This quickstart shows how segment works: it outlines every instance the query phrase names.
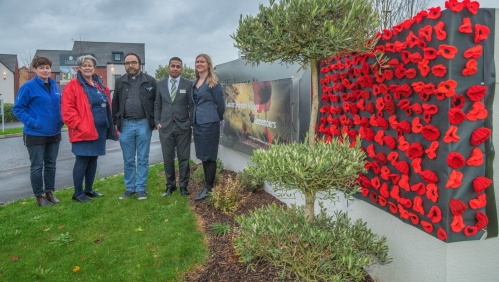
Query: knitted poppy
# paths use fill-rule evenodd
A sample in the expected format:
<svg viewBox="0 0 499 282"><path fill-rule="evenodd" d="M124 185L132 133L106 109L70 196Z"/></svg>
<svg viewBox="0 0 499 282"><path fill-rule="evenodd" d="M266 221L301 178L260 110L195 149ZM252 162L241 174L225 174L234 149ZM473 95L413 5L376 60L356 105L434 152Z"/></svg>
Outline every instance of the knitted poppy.
<svg viewBox="0 0 499 282"><path fill-rule="evenodd" d="M412 54L408 51L405 50L401 52L401 57L404 64L408 64L410 61L409 56Z"/></svg>
<svg viewBox="0 0 499 282"><path fill-rule="evenodd" d="M478 194L485 190L486 189L492 184L492 180L484 176L479 176L475 178L472 183L473 183L473 187L474 191Z"/></svg>
<svg viewBox="0 0 499 282"><path fill-rule="evenodd" d="M408 149L410 145L405 139L404 136L399 136L398 138L399 144L398 149L402 151L404 151Z"/></svg>
<svg viewBox="0 0 499 282"><path fill-rule="evenodd" d="M471 237L469 236L475 236L478 230L475 226L465 226L464 231L465 236Z"/></svg>
<svg viewBox="0 0 499 282"><path fill-rule="evenodd" d="M447 131L443 139L443 141L447 143L451 143L456 142L460 140L460 138L457 134L457 132L458 128L456 126L452 125L451 125Z"/></svg>
<svg viewBox="0 0 499 282"><path fill-rule="evenodd" d="M422 196L423 195L426 193L426 186L422 183L417 183L411 186L411 191L413 191L417 193L417 194Z"/></svg>
<svg viewBox="0 0 499 282"><path fill-rule="evenodd" d="M425 170L421 172L420 175L423 179L424 180L429 183L434 183L438 182L438 178L436 174L433 171L429 170Z"/></svg>
<svg viewBox="0 0 499 282"><path fill-rule="evenodd" d="M370 144L367 148L366 151L367 155L372 158L373 158L377 155L376 154L374 150L374 144Z"/></svg>
<svg viewBox="0 0 499 282"><path fill-rule="evenodd" d="M416 173L420 173L422 169L421 170L421 165L422 159L420 158L414 158L411 163L412 168L413 166L413 171Z"/></svg>
<svg viewBox="0 0 499 282"><path fill-rule="evenodd" d="M414 21L418 23L421 23L422 20L428 16L428 12L425 10L421 10L423 11L418 12L413 18Z"/></svg>
<svg viewBox="0 0 499 282"><path fill-rule="evenodd" d="M418 35L420 39L424 39L429 42L430 41L432 40L432 33L433 29L431 25L427 25L419 30Z"/></svg>
<svg viewBox="0 0 499 282"><path fill-rule="evenodd" d="M469 204L472 209L477 209L484 208L486 205L486 195L485 193L480 195L475 199L470 200Z"/></svg>
<svg viewBox="0 0 499 282"><path fill-rule="evenodd" d="M440 222L442 218L442 214L440 208L439 208L436 206L432 206L432 207L429 212L427 216L430 220L431 218L432 223L436 223Z"/></svg>
<svg viewBox="0 0 499 282"><path fill-rule="evenodd" d="M437 232L437 235L439 239L443 241L447 240L447 234L445 230L441 228L439 228Z"/></svg>
<svg viewBox="0 0 499 282"><path fill-rule="evenodd" d="M470 157L466 162L467 165L470 166L479 166L483 164L483 155L482 151L478 148L476 148L472 150L472 153ZM390 159L389 156L391 155L388 155L388 159Z"/></svg>
<svg viewBox="0 0 499 282"><path fill-rule="evenodd" d="M452 108L462 108L464 107L465 99L463 95L460 94L456 94L458 95L452 96L452 100L451 102Z"/></svg>
<svg viewBox="0 0 499 282"><path fill-rule="evenodd" d="M362 195L365 197L367 197L369 193L369 189L365 188L360 188L361 190Z"/></svg>
<svg viewBox="0 0 499 282"><path fill-rule="evenodd" d="M431 144L425 151L426 152L429 159L435 159L436 157L436 150L438 149L439 143L437 141L433 141Z"/></svg>
<svg viewBox="0 0 499 282"><path fill-rule="evenodd" d="M467 50L464 52L463 56L468 59L470 58L477 59L482 55L482 50L483 50L481 45L477 45L477 46L472 47Z"/></svg>
<svg viewBox="0 0 499 282"><path fill-rule="evenodd" d="M482 100L485 95L487 91L487 87L486 86L478 85L474 85L467 89L466 94L470 100L475 102L478 101Z"/></svg>
<svg viewBox="0 0 499 282"><path fill-rule="evenodd" d="M461 167L464 165L465 161L464 157L458 152L450 152L447 157L446 161L448 165L452 168L456 169Z"/></svg>
<svg viewBox="0 0 499 282"><path fill-rule="evenodd" d="M383 166L381 169L380 175L383 180L389 180L389 176L388 175L390 174L390 170L387 168L389 167Z"/></svg>
<svg viewBox="0 0 499 282"><path fill-rule="evenodd" d="M412 206L412 201L409 199L405 198L401 198L400 197L399 202L403 207L407 208L411 208ZM399 209L400 211L400 208Z"/></svg>
<svg viewBox="0 0 499 282"><path fill-rule="evenodd" d="M403 174L409 174L409 165L404 161L399 161L394 164L395 168Z"/></svg>
<svg viewBox="0 0 499 282"><path fill-rule="evenodd" d="M437 58L438 54L437 50L435 48L431 47L428 47L423 50L424 52L424 59L429 61L434 59Z"/></svg>
<svg viewBox="0 0 499 282"><path fill-rule="evenodd" d="M458 233L465 227L462 216L454 216L453 221L451 223L451 227L452 231Z"/></svg>
<svg viewBox="0 0 499 282"><path fill-rule="evenodd" d="M423 149L422 145L418 142L417 141L410 145L410 146L406 151L406 156L412 160L413 160L422 156L424 152Z"/></svg>
<svg viewBox="0 0 499 282"><path fill-rule="evenodd" d="M415 133L419 133L421 132L423 127L421 123L420 122L419 117L415 117L412 121L412 132Z"/></svg>
<svg viewBox="0 0 499 282"><path fill-rule="evenodd" d="M384 138L384 132L383 130L379 130L376 134L374 138L374 141L381 145L385 144L384 143L383 136Z"/></svg>
<svg viewBox="0 0 499 282"><path fill-rule="evenodd" d="M486 26L485 25L475 24L475 32L474 41L475 43L479 43L480 41L485 40L487 39L489 32L490 34L490 29Z"/></svg>
<svg viewBox="0 0 499 282"><path fill-rule="evenodd" d="M390 116L388 121L391 127L396 130L398 125L397 115L396 117L396 115L392 115Z"/></svg>
<svg viewBox="0 0 499 282"><path fill-rule="evenodd" d="M405 74L407 78L412 79L415 77L416 77L417 73L415 69L414 68L410 68L406 70Z"/></svg>
<svg viewBox="0 0 499 282"><path fill-rule="evenodd" d="M449 0L445 2L445 8L447 8L454 12L460 12L463 8L463 3L459 2L457 1L459 0Z"/></svg>
<svg viewBox="0 0 499 282"><path fill-rule="evenodd" d="M416 196L414 199L413 210L423 215L425 214L424 209L422 205L422 199L420 197Z"/></svg>
<svg viewBox="0 0 499 282"><path fill-rule="evenodd" d="M389 191L388 189L388 185L385 183L383 183L380 188L379 191L382 196L386 198L390 197Z"/></svg>
<svg viewBox="0 0 499 282"><path fill-rule="evenodd" d="M444 30L445 25L444 22L440 21L437 23L438 24L434 26L435 34L438 40L445 40L446 38L446 32Z"/></svg>
<svg viewBox="0 0 499 282"><path fill-rule="evenodd" d="M400 178L401 178L399 174L393 173L392 173L388 175L389 179L391 180L394 185L395 185L399 182Z"/></svg>
<svg viewBox="0 0 499 282"><path fill-rule="evenodd" d="M480 6L479 2L475 1L466 1L466 0L462 2L464 3L467 2L466 8L470 11L469 12L475 15L478 13L478 10Z"/></svg>
<svg viewBox="0 0 499 282"><path fill-rule="evenodd" d="M420 72L420 74L424 77L426 77L429 73L430 72L429 61L426 59L424 59L418 63L418 68ZM416 92L418 92L417 90Z"/></svg>
<svg viewBox="0 0 499 282"><path fill-rule="evenodd" d="M449 202L449 207L452 214L456 216L459 216L463 214L467 208L466 204L460 200L459 199L451 198Z"/></svg>
<svg viewBox="0 0 499 282"><path fill-rule="evenodd" d="M430 223L426 221L423 221L422 219L421 224L422 225L424 230L428 233L431 233L433 230L433 225Z"/></svg>
<svg viewBox="0 0 499 282"><path fill-rule="evenodd" d="M394 42L396 52L397 52L401 53L405 48L406 50L407 43L405 42L401 42L397 40L396 39L395 44Z"/></svg>
<svg viewBox="0 0 499 282"><path fill-rule="evenodd" d="M388 114L393 115L395 112L395 103L391 100L389 101L385 101L385 110ZM384 96L387 97L393 97L389 95L386 95L388 96Z"/></svg>
<svg viewBox="0 0 499 282"><path fill-rule="evenodd" d="M406 43L409 44L410 48L412 48L418 44L419 40L419 38L415 36L413 32L411 31L410 30L409 34L406 39Z"/></svg>
<svg viewBox="0 0 499 282"><path fill-rule="evenodd" d="M409 184L409 178L408 174L402 174L400 180L398 182L398 186L408 192L411 191L411 188Z"/></svg>
<svg viewBox="0 0 499 282"><path fill-rule="evenodd" d="M440 135L440 132L438 128L430 124L423 127L421 133L425 139L429 140L430 141L434 141L438 139Z"/></svg>
<svg viewBox="0 0 499 282"><path fill-rule="evenodd" d="M373 203L377 203L378 201L378 196L375 192L374 194L374 191L370 191L369 196L370 199Z"/></svg>
<svg viewBox="0 0 499 282"><path fill-rule="evenodd" d="M419 218L416 214L410 213L408 213L409 218L414 225L417 225L419 222Z"/></svg>
<svg viewBox="0 0 499 282"><path fill-rule="evenodd" d="M395 185L392 188L391 192L390 190L390 197L398 201L400 200L400 193L399 186Z"/></svg>
<svg viewBox="0 0 499 282"><path fill-rule="evenodd" d="M475 227L479 230L480 230L484 228L488 225L488 219L487 215L479 211L478 211L475 216L476 216L477 224L476 222Z"/></svg>
<svg viewBox="0 0 499 282"><path fill-rule="evenodd" d="M376 120L378 126L385 130L387 130L389 126L388 121L382 117L377 117Z"/></svg>
<svg viewBox="0 0 499 282"><path fill-rule="evenodd" d="M373 102L369 102L365 107L365 111L369 113L374 113L375 106Z"/></svg>
<svg viewBox="0 0 499 282"><path fill-rule="evenodd" d="M450 123L451 124L456 125L462 123L465 119L466 117L464 113L461 109L457 108L450 108L448 112L448 119Z"/></svg>
<svg viewBox="0 0 499 282"><path fill-rule="evenodd" d="M460 32L470 34L473 32L471 22L469 18L464 18L462 22L462 24L458 29Z"/></svg>
<svg viewBox="0 0 499 282"><path fill-rule="evenodd" d="M382 207L386 206L387 202L386 198L382 196L378 196L378 199L380 206L384 206Z"/></svg>
<svg viewBox="0 0 499 282"><path fill-rule="evenodd" d="M445 95L445 97L451 97L455 95L455 90L457 86L457 82L455 80L451 79L448 80L440 82L437 88L437 92Z"/></svg>
<svg viewBox="0 0 499 282"><path fill-rule="evenodd" d="M480 119L484 119L487 117L488 113L488 112L485 108L483 103L479 102L475 102L472 107L472 108L468 114L466 114L466 118L470 121L475 121Z"/></svg>
<svg viewBox="0 0 499 282"><path fill-rule="evenodd" d="M418 44L418 48L420 48L422 50L427 47L427 42L421 39Z"/></svg>
<svg viewBox="0 0 499 282"><path fill-rule="evenodd" d="M417 52L410 54L408 57L409 61L416 64L422 61L423 59L423 58L419 52Z"/></svg>
<svg viewBox="0 0 499 282"><path fill-rule="evenodd" d="M406 69L404 64L400 64L395 70L395 75L399 80L405 77L406 75Z"/></svg>
<svg viewBox="0 0 499 282"><path fill-rule="evenodd" d="M365 130L365 137L364 139L369 142L373 140L375 136L375 135L374 131L370 128L366 127Z"/></svg>
<svg viewBox="0 0 499 282"><path fill-rule="evenodd" d="M491 131L489 128L481 127L482 128L478 128L472 133L470 143L471 141L471 145L476 146L481 144L487 140L490 136L491 135Z"/></svg>
<svg viewBox="0 0 499 282"><path fill-rule="evenodd" d="M462 173L455 170L452 170L452 171L447 182L445 187L447 188L451 188L455 189L459 187L462 183L463 174Z"/></svg>
<svg viewBox="0 0 499 282"><path fill-rule="evenodd" d="M462 74L464 76L470 76L474 74L478 71L478 64L476 60L474 59L470 59L466 64L465 68L463 69Z"/></svg>
<svg viewBox="0 0 499 282"><path fill-rule="evenodd" d="M390 136L384 136L383 139L385 143L387 146L388 147L392 150L394 150L396 147L396 141L394 137Z"/></svg>
<svg viewBox="0 0 499 282"><path fill-rule="evenodd" d="M386 164L388 162L386 154L384 152L380 152L375 156L377 157L375 157L378 162L382 164Z"/></svg>
<svg viewBox="0 0 499 282"><path fill-rule="evenodd" d="M441 14L441 9L438 5L437 7L433 7L428 9L428 18L431 19L436 19L440 18Z"/></svg>
<svg viewBox="0 0 499 282"><path fill-rule="evenodd" d="M398 152L394 151L393 151L389 153L387 157L387 158L392 164L397 161L399 154L398 156Z"/></svg>
<svg viewBox="0 0 499 282"><path fill-rule="evenodd" d="M396 52L396 48L395 44L388 42L385 45L385 47L384 51L387 52L395 53Z"/></svg>
<svg viewBox="0 0 499 282"><path fill-rule="evenodd" d="M384 109L385 105L385 100L381 97L376 99L376 108L378 111L382 111Z"/></svg>
<svg viewBox="0 0 499 282"><path fill-rule="evenodd" d="M411 131L411 126L408 121L404 120L403 120L397 124L397 130L400 131L404 133L410 133Z"/></svg>
<svg viewBox="0 0 499 282"><path fill-rule="evenodd" d="M397 205L391 202L388 202L390 210L393 214L396 214L398 211Z"/></svg>
<svg viewBox="0 0 499 282"><path fill-rule="evenodd" d="M435 203L437 202L438 198L438 188L435 184L431 183L426 186L427 191L426 194L426 195L428 199Z"/></svg>
<svg viewBox="0 0 499 282"><path fill-rule="evenodd" d="M422 114L423 110L421 104L420 104L416 102L417 103L414 103L411 107L413 111L417 114Z"/></svg>
<svg viewBox="0 0 499 282"><path fill-rule="evenodd" d="M383 40L390 40L392 36L393 35L391 30L389 29L384 29L382 32L382 36Z"/></svg>
<svg viewBox="0 0 499 282"><path fill-rule="evenodd" d="M369 125L369 119L366 117L362 117L360 121L360 126L363 127L368 127Z"/></svg>
<svg viewBox="0 0 499 282"><path fill-rule="evenodd" d="M443 77L447 73L447 69L446 69L445 65L441 64L437 64L439 65L436 65L431 68L433 75L434 75L438 77Z"/></svg>

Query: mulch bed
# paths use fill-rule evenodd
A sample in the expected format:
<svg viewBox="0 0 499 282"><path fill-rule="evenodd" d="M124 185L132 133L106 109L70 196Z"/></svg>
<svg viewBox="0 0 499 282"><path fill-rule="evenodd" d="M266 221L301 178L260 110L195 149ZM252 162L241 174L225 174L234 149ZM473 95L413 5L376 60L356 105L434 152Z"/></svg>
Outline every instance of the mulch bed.
<svg viewBox="0 0 499 282"><path fill-rule="evenodd" d="M225 214L215 209L213 205L206 200L198 202L194 200L195 195L202 190L202 186L191 180L188 185L190 205L197 214L203 232L205 232L210 253L208 261L199 268L187 274L183 277L186 281L214 281L221 282L252 281L256 282L261 281L294 281L293 277L281 277L283 270L267 262L259 262L253 269L248 269L246 264L238 262L238 258L233 247L232 238L230 233L224 236L217 237L212 234L210 226L214 223L218 223L227 224L233 227L237 226L234 216ZM251 194L236 211L234 215L248 214L251 210L274 203L277 205L286 205L276 198L262 190L254 193L246 192ZM232 171L223 170L220 178L225 178L229 176L235 179L236 173ZM366 277L365 282L373 281L370 277ZM195 165L191 169L191 174L195 171Z"/></svg>

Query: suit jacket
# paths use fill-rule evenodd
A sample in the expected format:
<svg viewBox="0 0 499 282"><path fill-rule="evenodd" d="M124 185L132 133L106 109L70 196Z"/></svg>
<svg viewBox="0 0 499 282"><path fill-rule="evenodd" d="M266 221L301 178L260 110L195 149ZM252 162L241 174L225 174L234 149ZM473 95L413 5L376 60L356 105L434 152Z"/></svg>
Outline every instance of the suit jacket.
<svg viewBox="0 0 499 282"><path fill-rule="evenodd" d="M191 89L192 81L185 79L181 77L178 85L176 95L174 101L172 102L168 85L169 77L158 82L157 87L156 97L154 105L154 110L155 124L161 124L162 130L170 131L174 122L182 129L187 130L191 128L192 124L192 115L193 103L191 97Z"/></svg>
<svg viewBox="0 0 499 282"><path fill-rule="evenodd" d="M117 126L118 131L121 132L125 109L126 100L131 87L128 74L126 74L116 79L115 86L115 91L113 95L112 104L113 123ZM140 99L145 112L148 123L151 130L155 128L154 119L154 101L156 97L157 85L155 78L142 72L140 74Z"/></svg>
<svg viewBox="0 0 499 282"><path fill-rule="evenodd" d="M192 95L192 100L194 104L193 117L193 122L199 124L203 124L221 121L223 117L225 110L224 92L222 87L220 83L217 83L214 87L210 88L205 80L202 84L197 91L197 97L196 101ZM192 83L192 94L197 80Z"/></svg>

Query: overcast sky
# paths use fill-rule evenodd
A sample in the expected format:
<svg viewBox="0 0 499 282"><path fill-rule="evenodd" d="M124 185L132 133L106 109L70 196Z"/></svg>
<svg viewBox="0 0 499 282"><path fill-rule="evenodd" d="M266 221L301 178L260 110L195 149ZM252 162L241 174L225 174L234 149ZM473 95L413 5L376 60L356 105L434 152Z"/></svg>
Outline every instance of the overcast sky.
<svg viewBox="0 0 499 282"><path fill-rule="evenodd" d="M268 0L189 0L179 1L127 0L57 1L53 0L13 1L0 0L0 54L17 54L22 66L21 55L31 52L32 56L37 49L70 50L73 45L73 40L115 42L145 43L146 61L146 71L153 75L159 64L165 65L172 56L179 56L188 66L193 67L195 57L200 53L206 53L211 56L215 65L237 59L238 50L233 46L234 42L230 35L235 33L240 15L257 14L259 3L268 4ZM499 8L499 0L481 0L481 7ZM444 5L445 0L434 0L430 6Z"/></svg>

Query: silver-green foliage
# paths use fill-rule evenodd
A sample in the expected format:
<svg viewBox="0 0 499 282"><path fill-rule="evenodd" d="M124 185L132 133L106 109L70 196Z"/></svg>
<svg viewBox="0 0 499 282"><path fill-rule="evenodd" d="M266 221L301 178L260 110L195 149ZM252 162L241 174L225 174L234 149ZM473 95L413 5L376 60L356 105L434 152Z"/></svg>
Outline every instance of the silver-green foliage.
<svg viewBox="0 0 499 282"><path fill-rule="evenodd" d="M334 137L329 144L322 141L317 142L316 147L312 148L308 143L303 142L272 146L267 150L260 149L253 152L246 170L248 174L258 179L264 179L268 183L274 185L274 191L284 194L290 190L297 190L306 195L315 196L317 192L324 192L324 199L336 200L335 190L343 192L348 197L360 190L356 180L359 172L364 172L366 153L361 149L359 138L353 147L347 137L341 141Z"/></svg>
<svg viewBox="0 0 499 282"><path fill-rule="evenodd" d="M202 164L199 164L196 169L190 176L191 179L195 182L200 185L204 183L205 179L204 178L204 172ZM220 178L220 175L224 167L223 163L219 157L216 162L217 162L217 166L215 178L215 183L219 183L218 182Z"/></svg>
<svg viewBox="0 0 499 282"><path fill-rule="evenodd" d="M336 212L330 217L323 207L312 223L304 217L303 207L294 206L287 208L271 205L251 212L248 216L237 216L236 220L240 226L236 231L235 248L242 261L249 264L254 263L259 259L263 259L281 267L293 274L301 281L362 281L367 274L363 268L376 263L384 263L389 261L388 248L385 237L379 237L372 232L361 219L353 222L349 219L346 213Z"/></svg>
<svg viewBox="0 0 499 282"><path fill-rule="evenodd" d="M238 181L245 190L255 192L263 189L264 183L264 179L254 177L254 175L250 175L245 169L237 173L236 177L237 183Z"/></svg>

